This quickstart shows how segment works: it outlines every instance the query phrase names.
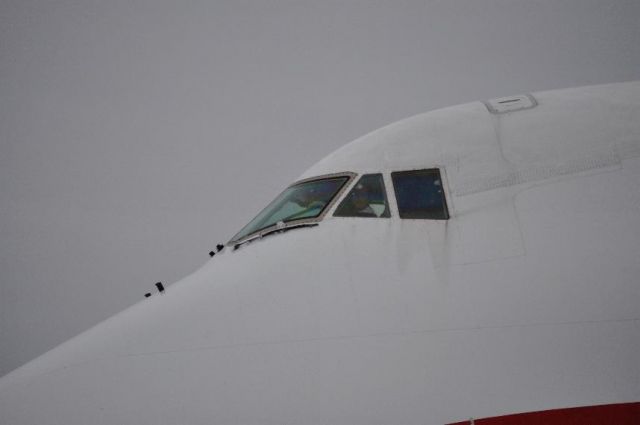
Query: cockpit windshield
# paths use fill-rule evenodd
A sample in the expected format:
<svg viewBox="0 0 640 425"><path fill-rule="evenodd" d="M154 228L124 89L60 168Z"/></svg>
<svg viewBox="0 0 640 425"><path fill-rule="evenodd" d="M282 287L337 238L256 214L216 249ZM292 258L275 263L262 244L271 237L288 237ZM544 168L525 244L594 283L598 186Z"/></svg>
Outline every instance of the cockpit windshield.
<svg viewBox="0 0 640 425"><path fill-rule="evenodd" d="M334 177L322 178L304 181L291 186L284 191L239 232L232 238L231 243L236 243L254 234L260 233L271 228L277 229L286 225L310 222L314 221L324 213L328 206L351 176L344 175Z"/></svg>

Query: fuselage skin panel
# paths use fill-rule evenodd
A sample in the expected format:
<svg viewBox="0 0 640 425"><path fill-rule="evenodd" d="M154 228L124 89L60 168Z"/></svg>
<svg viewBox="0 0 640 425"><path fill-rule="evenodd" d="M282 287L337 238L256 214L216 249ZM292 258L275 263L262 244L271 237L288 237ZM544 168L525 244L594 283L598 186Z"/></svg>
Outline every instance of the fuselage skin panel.
<svg viewBox="0 0 640 425"><path fill-rule="evenodd" d="M196 272L0 379L0 424L82 425L87 424L367 424L444 424L478 418L562 408L640 401L640 83L624 83L532 94L538 106L497 115L480 102L430 112L393 124L346 145L311 168L300 179L334 173L383 173L391 218L334 218L331 210L317 227L302 228L261 238L238 247L228 246ZM426 168L440 168L450 214L449 220L399 219L390 172Z"/></svg>

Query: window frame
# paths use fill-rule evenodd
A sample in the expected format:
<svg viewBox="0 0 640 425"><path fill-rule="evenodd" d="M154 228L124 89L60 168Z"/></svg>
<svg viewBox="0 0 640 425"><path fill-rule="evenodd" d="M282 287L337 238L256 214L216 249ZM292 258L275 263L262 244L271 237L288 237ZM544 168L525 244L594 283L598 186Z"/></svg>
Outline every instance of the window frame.
<svg viewBox="0 0 640 425"><path fill-rule="evenodd" d="M261 238L267 234L282 230L303 226L316 225L323 220L328 213L335 205L337 201L341 199L346 189L350 187L357 174L352 172L340 172L311 177L299 180L291 184L273 198L275 200L288 189L297 185L316 181L337 178L347 178L333 197L325 206L318 216L309 218L304 218L288 221L281 225L277 223L249 234L241 238L229 240L226 245L236 247L250 241ZM263 208L268 208L269 204Z"/></svg>
<svg viewBox="0 0 640 425"><path fill-rule="evenodd" d="M398 217L404 220L417 220L440 221L446 221L452 218L450 199L446 177L445 169L442 167L432 167L430 168L425 168L405 170L393 171L389 173L389 177L393 186L395 207L397 211ZM444 209L444 218L405 217L403 217L398 200L398 195L394 178L394 176L399 174L435 174L439 179L442 186L442 198Z"/></svg>
<svg viewBox="0 0 640 425"><path fill-rule="evenodd" d="M350 185L344 196L339 199L335 208L331 213L331 217L352 219L353 218L376 218L389 219L393 217L391 197L389 195L390 193L387 188L388 183L384 172L380 171L381 172L369 172L361 173L356 175L357 179L354 178L353 185ZM388 216L380 216L376 217L370 216L350 216L336 215L337 211L355 187L361 181L364 176L377 175L381 176L382 189L385 199Z"/></svg>

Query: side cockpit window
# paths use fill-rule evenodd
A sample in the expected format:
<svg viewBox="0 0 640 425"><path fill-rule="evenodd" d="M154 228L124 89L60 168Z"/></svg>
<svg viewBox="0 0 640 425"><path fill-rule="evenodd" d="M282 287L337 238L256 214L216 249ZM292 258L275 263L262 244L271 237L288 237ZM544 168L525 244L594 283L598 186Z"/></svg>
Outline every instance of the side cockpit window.
<svg viewBox="0 0 640 425"><path fill-rule="evenodd" d="M437 169L424 169L418 170L395 172L391 172L400 218L423 219L446 220L449 216L440 171Z"/></svg>
<svg viewBox="0 0 640 425"><path fill-rule="evenodd" d="M362 176L336 209L334 216L341 217L390 217L384 182L382 174L368 174Z"/></svg>

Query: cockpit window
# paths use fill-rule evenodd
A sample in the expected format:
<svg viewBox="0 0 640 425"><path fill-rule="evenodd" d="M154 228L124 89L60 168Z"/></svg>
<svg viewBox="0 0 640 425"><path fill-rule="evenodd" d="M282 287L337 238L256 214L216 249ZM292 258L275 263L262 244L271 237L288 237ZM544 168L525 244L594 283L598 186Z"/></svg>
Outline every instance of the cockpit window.
<svg viewBox="0 0 640 425"><path fill-rule="evenodd" d="M439 169L425 169L391 173L393 183L400 217L412 219L426 219L447 220L449 216Z"/></svg>
<svg viewBox="0 0 640 425"><path fill-rule="evenodd" d="M332 200L351 176L337 176L339 177L324 178L305 181L292 185L284 191L239 232L232 238L231 243L235 243L251 235L259 233L272 227L276 229L283 228L288 224L304 223L320 217Z"/></svg>
<svg viewBox="0 0 640 425"><path fill-rule="evenodd" d="M382 174L368 174L362 176L360 179L336 209L334 216L341 217L390 217L387 199Z"/></svg>

